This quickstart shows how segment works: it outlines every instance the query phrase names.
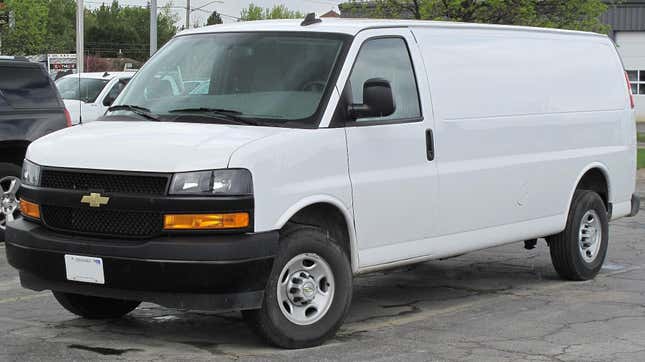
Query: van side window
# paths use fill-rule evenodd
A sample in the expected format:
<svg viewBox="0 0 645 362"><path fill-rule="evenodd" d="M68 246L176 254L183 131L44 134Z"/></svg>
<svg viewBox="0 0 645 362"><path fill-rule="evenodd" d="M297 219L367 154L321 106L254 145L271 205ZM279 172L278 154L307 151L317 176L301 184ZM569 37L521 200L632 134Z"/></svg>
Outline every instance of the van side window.
<svg viewBox="0 0 645 362"><path fill-rule="evenodd" d="M421 117L419 99L416 80L409 52L405 41L401 38L379 38L366 41L363 45L356 59L348 85L351 86L353 103L363 103L363 86L366 81L372 78L383 78L390 82L396 107L396 111L391 116L374 118L363 118L356 120L359 122L401 120L415 119Z"/></svg>

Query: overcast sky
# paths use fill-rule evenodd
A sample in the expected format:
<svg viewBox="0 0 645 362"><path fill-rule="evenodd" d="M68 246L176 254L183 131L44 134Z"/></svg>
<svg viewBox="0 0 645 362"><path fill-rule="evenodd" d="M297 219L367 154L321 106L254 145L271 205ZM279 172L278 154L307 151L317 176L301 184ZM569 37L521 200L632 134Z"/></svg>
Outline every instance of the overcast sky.
<svg viewBox="0 0 645 362"><path fill-rule="evenodd" d="M251 3L263 7L270 8L275 5L282 4L286 5L289 9L304 12L302 13L315 12L320 15L332 9L338 11L337 4L344 2L337 0L234 0L223 0L213 3L213 0L191 0L191 8L194 9L202 7L206 11L192 11L191 22L205 23L206 19L213 10L217 10L221 14L235 17L239 17L241 9L246 8ZM179 7L186 7L186 0L157 0L159 7L170 3L178 9L174 9L179 20L177 25L182 26L185 22L185 10L179 9ZM140 6L145 6L149 0L119 0L119 3L123 5ZM85 6L91 8L98 7L102 3L110 4L113 0L85 0ZM222 16L222 19L226 22L236 21L233 18Z"/></svg>

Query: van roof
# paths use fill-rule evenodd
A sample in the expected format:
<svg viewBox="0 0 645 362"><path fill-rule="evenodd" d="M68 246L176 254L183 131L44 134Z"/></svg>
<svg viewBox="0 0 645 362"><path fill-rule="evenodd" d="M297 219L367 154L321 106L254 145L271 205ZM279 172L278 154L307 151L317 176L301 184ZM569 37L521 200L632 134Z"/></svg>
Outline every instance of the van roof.
<svg viewBox="0 0 645 362"><path fill-rule="evenodd" d="M306 26L301 25L302 19L282 20L271 20L240 22L207 26L180 32L177 36L192 34L222 32L281 31L323 32L347 34L353 36L366 29L388 28L395 27L428 28L482 29L489 29L528 32L565 34L587 36L606 37L606 35L588 32L533 27L453 22L417 20L395 20L373 19L344 19L325 18L320 22Z"/></svg>

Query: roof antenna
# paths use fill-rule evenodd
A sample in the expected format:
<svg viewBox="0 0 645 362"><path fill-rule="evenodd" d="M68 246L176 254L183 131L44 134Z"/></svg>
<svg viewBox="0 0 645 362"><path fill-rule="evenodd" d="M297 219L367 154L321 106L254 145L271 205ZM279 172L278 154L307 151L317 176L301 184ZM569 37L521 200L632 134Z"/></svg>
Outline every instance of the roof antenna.
<svg viewBox="0 0 645 362"><path fill-rule="evenodd" d="M316 17L315 13L308 13L305 18L301 23L300 25L302 26L306 26L322 22L322 20L317 18Z"/></svg>

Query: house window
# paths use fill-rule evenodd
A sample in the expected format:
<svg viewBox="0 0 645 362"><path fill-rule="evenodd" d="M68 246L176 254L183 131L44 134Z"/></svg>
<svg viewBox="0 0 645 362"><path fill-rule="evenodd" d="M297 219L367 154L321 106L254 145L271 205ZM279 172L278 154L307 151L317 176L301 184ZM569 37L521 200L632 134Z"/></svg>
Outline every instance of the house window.
<svg viewBox="0 0 645 362"><path fill-rule="evenodd" d="M641 70L627 70L628 77L632 88L632 93L636 95L645 95L645 69Z"/></svg>

